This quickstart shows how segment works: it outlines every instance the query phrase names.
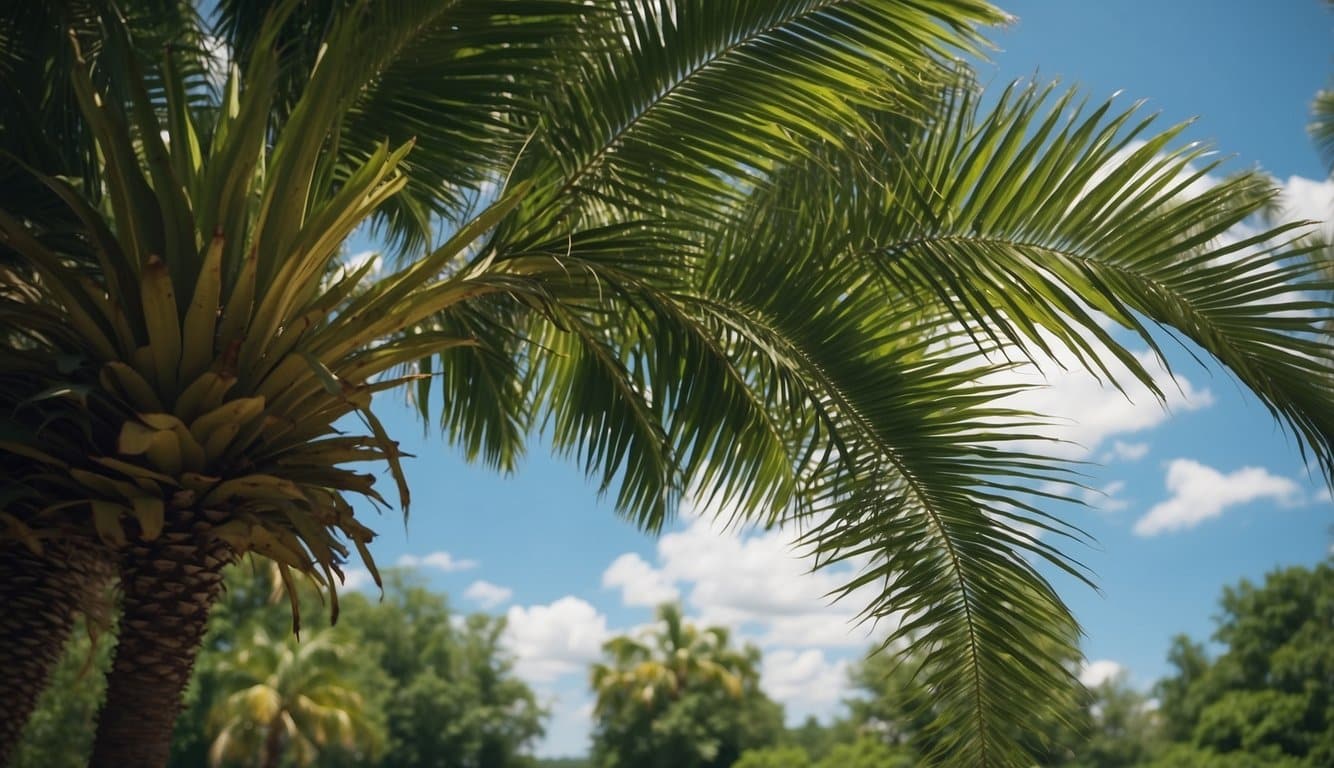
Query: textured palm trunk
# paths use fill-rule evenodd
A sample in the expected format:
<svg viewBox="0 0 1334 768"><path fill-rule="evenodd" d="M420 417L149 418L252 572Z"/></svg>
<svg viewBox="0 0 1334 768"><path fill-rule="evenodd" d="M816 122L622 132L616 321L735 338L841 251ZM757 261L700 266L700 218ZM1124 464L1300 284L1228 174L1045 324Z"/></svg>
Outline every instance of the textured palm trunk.
<svg viewBox="0 0 1334 768"><path fill-rule="evenodd" d="M283 725L280 718L275 718L268 726L269 730L264 743L261 768L279 768L282 756L283 736Z"/></svg>
<svg viewBox="0 0 1334 768"><path fill-rule="evenodd" d="M150 543L138 543L129 547L121 564L122 610L114 663L108 678L107 696L100 716L91 764L97 768L153 768L167 764L173 727L183 705L182 697L207 625L209 613L222 588L222 568L234 558L229 547L207 536L207 523L189 524L188 519Z"/></svg>
<svg viewBox="0 0 1334 768"><path fill-rule="evenodd" d="M40 557L21 544L10 544L0 548L0 766L7 763L55 664L64 652L76 614L105 589L112 575L111 563L90 544L47 542Z"/></svg>

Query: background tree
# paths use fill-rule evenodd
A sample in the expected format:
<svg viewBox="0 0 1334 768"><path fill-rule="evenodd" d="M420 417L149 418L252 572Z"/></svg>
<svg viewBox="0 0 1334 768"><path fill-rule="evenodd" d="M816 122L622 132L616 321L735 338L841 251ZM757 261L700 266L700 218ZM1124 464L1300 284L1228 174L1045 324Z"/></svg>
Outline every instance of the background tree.
<svg viewBox="0 0 1334 768"><path fill-rule="evenodd" d="M669 604L658 607L656 630L646 639L620 635L603 645L607 662L592 667L591 682L595 696L592 762L601 768L724 768L733 764L745 749L775 743L782 733L782 710L759 689L759 650L751 646L732 648L728 631L720 627L698 628L684 621L679 606Z"/></svg>
<svg viewBox="0 0 1334 768"><path fill-rule="evenodd" d="M321 756L344 750L360 762L370 762L383 736L378 712L371 710L349 671L356 649L337 629L325 629L300 640L291 636L276 640L261 628L252 628L221 661L217 672L224 692L210 709L211 734L210 764L217 768L228 765L253 765L262 768L277 768L286 761L301 767L322 764Z"/></svg>
<svg viewBox="0 0 1334 768"><path fill-rule="evenodd" d="M926 681L931 675L922 665L932 663L919 656L897 659L889 655L871 652L849 669L853 695L846 700L849 712L848 723L854 733L897 749L901 759L922 760L938 748L938 703ZM1033 712L1027 724L1012 735L1041 766L1061 766L1071 763L1087 736L1089 698L1075 682L1070 681L1047 709ZM1071 669L1076 668L1082 656L1060 648L1051 652L1065 655L1065 664Z"/></svg>
<svg viewBox="0 0 1334 768"><path fill-rule="evenodd" d="M794 746L786 746L747 750L732 768L914 768L922 762L910 749L888 745L881 739L873 735L865 735L860 737L854 737L845 742L833 744L828 753L822 759L812 759L805 749Z"/></svg>
<svg viewBox="0 0 1334 768"><path fill-rule="evenodd" d="M1212 661L1185 638L1177 638L1170 658L1178 672L1159 683L1160 715L1175 745L1155 765L1241 765L1325 766L1334 762L1334 568L1328 560L1313 568L1295 567L1272 571L1259 586L1246 581L1224 590L1214 638L1226 650Z"/></svg>
<svg viewBox="0 0 1334 768"><path fill-rule="evenodd" d="M1083 700L1082 710L1076 718L1076 739L1070 746L1072 754L1066 761L1051 764L1069 766L1073 768L1132 768L1145 765L1162 749L1162 718L1146 695L1130 686L1125 673L1120 673L1089 690Z"/></svg>
<svg viewBox="0 0 1334 768"><path fill-rule="evenodd" d="M348 596L340 623L355 636L359 647L385 674L381 704L388 726L387 745L377 764L386 768L514 768L531 765L530 750L543 733L544 712L531 688L515 676L511 655L501 646L505 620L477 613L456 624L443 595L429 591L409 574L390 571L383 600L369 600L360 595Z"/></svg>
<svg viewBox="0 0 1334 768"><path fill-rule="evenodd" d="M811 764L811 757L805 749L799 746L788 745L750 749L743 752L738 760L733 764L733 768L808 768Z"/></svg>

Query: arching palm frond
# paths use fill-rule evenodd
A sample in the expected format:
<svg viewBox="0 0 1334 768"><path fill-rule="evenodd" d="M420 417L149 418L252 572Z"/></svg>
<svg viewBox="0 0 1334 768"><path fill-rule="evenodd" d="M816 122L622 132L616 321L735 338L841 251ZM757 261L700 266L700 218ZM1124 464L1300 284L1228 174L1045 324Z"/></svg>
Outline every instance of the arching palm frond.
<svg viewBox="0 0 1334 768"><path fill-rule="evenodd" d="M946 58L975 49L981 42L973 26L998 22L1005 17L985 3L889 2L882 0L749 0L724 4L697 0L623 0L614 4L619 13L608 17L607 46L591 50L568 66L568 76L542 105L542 127L518 172L540 180L526 208L539 224L552 216L598 219L612 209L621 213L668 212L676 219L689 212L711 221L720 215L719 201L733 199L807 140L818 138L837 144L857 141L858 104L892 104L908 112L919 110L920 84L946 81ZM836 130L813 115L833 116Z"/></svg>
<svg viewBox="0 0 1334 768"><path fill-rule="evenodd" d="M460 226L481 193L500 182L535 125L535 104L560 81L562 57L598 46L597 29L588 19L607 14L605 6L562 0L393 0L371 3L326 0L304 4L287 14L277 40L284 53L279 71L277 120L284 121L305 89L320 57L320 46L338 29L349 38L336 46L350 62L349 79L337 87L345 116L327 148L335 160L328 171L341 181L383 141L396 145L414 143L406 188L379 210L375 223L400 254L418 254L433 241L433 228ZM218 30L243 67L250 61L266 16L283 5L273 0L222 0L217 7Z"/></svg>
<svg viewBox="0 0 1334 768"><path fill-rule="evenodd" d="M822 564L849 562L863 568L842 595L871 595L865 615L894 626L887 644L906 642L929 658L924 671L942 703L938 757L946 764L1023 764L1017 741L1025 712L1060 712L1053 694L1073 688L1069 673L1050 649L1070 649L1075 636L1067 609L1028 557L1036 556L1082 579L1082 570L1039 533L1081 535L1043 511L1038 489L1071 480L1064 466L1016 447L1042 435L1037 416L1006 409L1005 359L1044 360L1048 352L1070 349L1093 376L1131 376L1157 387L1136 357L1099 323L1098 311L1126 327L1155 350L1162 339L1155 325L1189 338L1255 391L1329 471L1334 397L1328 389L1334 353L1318 331L1332 309L1312 255L1291 226L1249 236L1244 227L1272 192L1254 175L1205 181L1194 148L1172 149L1175 130L1147 134L1148 122L1103 106L1086 118L1071 110L1072 98L1021 88L983 114L966 88L947 101L938 119L920 130L888 116L889 139L865 155L828 151L779 172L752 197L740 225L726 229L715 249L731 257L715 263L697 305L742 338L764 385L783 387L816 410L810 440L831 448L807 475L806 541Z"/></svg>
<svg viewBox="0 0 1334 768"><path fill-rule="evenodd" d="M1309 129L1313 139L1332 176L1334 176L1334 90L1321 90L1317 95L1312 106L1312 120Z"/></svg>

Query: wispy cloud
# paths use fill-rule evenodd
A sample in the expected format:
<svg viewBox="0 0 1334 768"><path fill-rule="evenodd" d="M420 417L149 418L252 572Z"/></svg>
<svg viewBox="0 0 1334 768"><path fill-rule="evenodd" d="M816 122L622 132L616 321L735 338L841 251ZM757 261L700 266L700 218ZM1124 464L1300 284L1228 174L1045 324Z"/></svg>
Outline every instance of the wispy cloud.
<svg viewBox="0 0 1334 768"><path fill-rule="evenodd" d="M1113 680L1125 673L1125 668L1117 662L1103 659L1084 663L1079 674L1080 682L1091 688Z"/></svg>
<svg viewBox="0 0 1334 768"><path fill-rule="evenodd" d="M627 553L620 556L604 571L601 579L603 588L620 588L623 603L632 606L653 606L679 599L679 591L667 574L654 568L636 553Z"/></svg>
<svg viewBox="0 0 1334 768"><path fill-rule="evenodd" d="M462 559L457 559L448 552L438 551L422 556L407 554L401 556L396 563L399 567L416 568L429 568L448 573L469 570L477 567L478 563L474 560Z"/></svg>
<svg viewBox="0 0 1334 768"><path fill-rule="evenodd" d="M513 590L484 580L477 580L468 586L463 593L465 598L469 599L486 608L493 608L508 602L513 595Z"/></svg>
<svg viewBox="0 0 1334 768"><path fill-rule="evenodd" d="M1263 499L1285 504L1294 502L1300 494L1298 483L1288 478L1275 475L1261 467L1245 467L1226 474L1196 461L1182 458L1171 461L1167 468L1165 484L1172 496L1153 507L1133 525L1134 534L1147 537L1173 531L1193 528L1205 521L1220 516L1226 508Z"/></svg>

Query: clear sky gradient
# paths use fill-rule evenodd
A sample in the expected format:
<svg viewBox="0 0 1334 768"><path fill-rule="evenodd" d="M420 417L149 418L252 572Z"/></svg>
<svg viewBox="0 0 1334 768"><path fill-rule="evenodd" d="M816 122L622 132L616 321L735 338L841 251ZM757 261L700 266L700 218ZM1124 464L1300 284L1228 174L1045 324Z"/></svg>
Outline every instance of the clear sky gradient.
<svg viewBox="0 0 1334 768"><path fill-rule="evenodd" d="M804 575L779 534L717 533L688 510L657 540L621 520L572 462L556 458L535 438L519 472L507 477L467 463L390 394L376 401L388 427L416 457L406 464L415 499L407 529L393 512L380 519L374 553L380 564L415 563L435 587L448 591L456 608L507 614L519 670L537 686L554 713L540 754L580 754L586 750L590 706L585 673L603 638L647 622L656 600L677 595L695 619L728 623L765 650L765 687L788 707L789 718L837 713L847 663L865 651L874 633L847 623L860 604L828 605L821 594L835 583L828 574ZM1084 445L1067 455L1091 461L1089 484L1104 490L1089 510L1061 510L1098 539L1093 547L1071 543L1066 550L1092 570L1101 591L1057 581L1084 628L1092 675L1121 668L1141 688L1168 671L1164 656L1173 633L1207 637L1221 587L1283 565L1315 563L1329 553L1334 509L1323 486L1311 478L1293 441L1224 372L1202 368L1182 354L1173 363L1179 380L1165 412L1146 392L1128 399L1076 376L1056 375L1032 405L1070 418L1061 434ZM1334 71L1334 16L1318 0L1051 2L1002 2L1018 20L991 35L998 49L980 73L990 88L1030 75L1078 86L1095 103L1121 90L1120 104L1142 98L1169 123L1198 116L1187 137L1214 143L1235 169L1260 166L1286 185L1301 215L1324 218L1334 205L1334 192L1305 133L1310 99Z"/></svg>

